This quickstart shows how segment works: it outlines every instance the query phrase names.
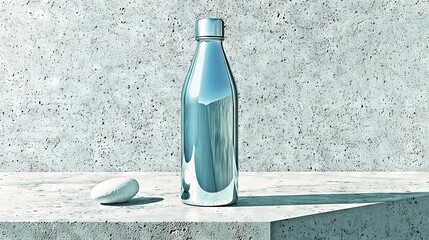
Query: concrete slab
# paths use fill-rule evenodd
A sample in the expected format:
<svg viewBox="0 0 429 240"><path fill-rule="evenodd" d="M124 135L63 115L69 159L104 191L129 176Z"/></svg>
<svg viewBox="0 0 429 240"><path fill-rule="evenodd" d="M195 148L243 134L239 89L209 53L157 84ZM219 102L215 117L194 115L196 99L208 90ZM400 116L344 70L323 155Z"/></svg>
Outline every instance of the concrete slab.
<svg viewBox="0 0 429 240"><path fill-rule="evenodd" d="M0 173L0 237L8 239L41 238L70 239L82 238L87 239L101 238L126 239L169 239L173 238L212 239L302 239L310 237L329 238L340 238L355 234L361 239L384 238L406 236L428 238L429 194L429 172L287 172L241 173L239 181L239 200L236 205L225 207L195 207L182 204L180 197L180 173L158 172L99 172L95 173L81 172L19 172ZM111 205L101 205L90 199L90 191L93 186L107 178L126 176L136 178L140 185L140 191L135 198L126 203Z"/></svg>

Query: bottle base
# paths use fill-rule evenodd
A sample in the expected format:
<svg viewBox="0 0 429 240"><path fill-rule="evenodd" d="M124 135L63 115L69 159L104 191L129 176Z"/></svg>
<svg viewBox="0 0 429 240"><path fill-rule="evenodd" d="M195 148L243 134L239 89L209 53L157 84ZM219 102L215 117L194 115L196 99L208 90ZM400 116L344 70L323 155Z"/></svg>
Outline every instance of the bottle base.
<svg viewBox="0 0 429 240"><path fill-rule="evenodd" d="M184 204L195 206L207 207L214 206L212 207L221 206L226 206L236 204L238 200L238 195L236 186L235 181L231 181L231 184L226 188L218 192L207 192L202 190L201 188L191 189L190 188L191 192L182 190L181 199Z"/></svg>
<svg viewBox="0 0 429 240"><path fill-rule="evenodd" d="M211 203L201 203L203 202L198 203L184 200L182 198L182 202L187 205L201 207L217 207L228 206L235 205L237 203L237 199L235 199L229 202L225 202Z"/></svg>

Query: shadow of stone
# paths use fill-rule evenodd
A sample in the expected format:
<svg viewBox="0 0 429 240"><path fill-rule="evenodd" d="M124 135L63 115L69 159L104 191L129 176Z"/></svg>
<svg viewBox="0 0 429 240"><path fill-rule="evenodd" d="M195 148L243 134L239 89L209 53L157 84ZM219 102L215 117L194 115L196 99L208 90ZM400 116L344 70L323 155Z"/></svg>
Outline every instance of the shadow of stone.
<svg viewBox="0 0 429 240"><path fill-rule="evenodd" d="M158 197L139 197L137 198L133 198L126 202L121 203L103 204L101 205L110 206L129 206L142 205L154 203L164 200L164 198Z"/></svg>
<svg viewBox="0 0 429 240"><path fill-rule="evenodd" d="M330 204L341 204L364 203L369 203L386 202L399 200L409 198L425 196L425 195L429 196L429 192L410 192L406 193L357 193L349 194L351 193L337 194L320 194L298 195L281 195L259 196L245 196L239 197L237 204L232 207L266 206L295 205L307 205Z"/></svg>

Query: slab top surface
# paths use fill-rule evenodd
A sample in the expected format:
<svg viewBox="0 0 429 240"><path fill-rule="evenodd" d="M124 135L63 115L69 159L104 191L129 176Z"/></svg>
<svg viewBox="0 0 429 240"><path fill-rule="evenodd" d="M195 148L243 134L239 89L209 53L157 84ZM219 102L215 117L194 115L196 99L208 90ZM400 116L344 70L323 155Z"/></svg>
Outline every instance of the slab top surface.
<svg viewBox="0 0 429 240"><path fill-rule="evenodd" d="M422 196L429 196L429 172L263 172L255 172L239 173L239 199L236 205L221 207L196 207L183 204L180 198L180 173L167 172L7 172L0 172L0 222L139 222L267 222L320 214L340 210ZM110 205L101 205L90 198L90 191L97 183L115 177L131 177L137 179L141 189L134 198L125 203Z"/></svg>

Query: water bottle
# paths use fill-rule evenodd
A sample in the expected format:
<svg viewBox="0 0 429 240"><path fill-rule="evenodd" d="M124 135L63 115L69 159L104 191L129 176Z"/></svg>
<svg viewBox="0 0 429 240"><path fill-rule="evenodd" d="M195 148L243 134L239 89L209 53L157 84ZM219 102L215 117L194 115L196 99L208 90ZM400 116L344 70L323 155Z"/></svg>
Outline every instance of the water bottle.
<svg viewBox="0 0 429 240"><path fill-rule="evenodd" d="M222 19L213 18L201 19L196 22L195 37L197 41L197 48L183 86L181 102L181 130L182 134L181 157L181 199L186 204L200 206L217 206L228 205L236 203L238 198L238 112L238 100L236 86L224 52L222 42L224 38L224 23Z"/></svg>

